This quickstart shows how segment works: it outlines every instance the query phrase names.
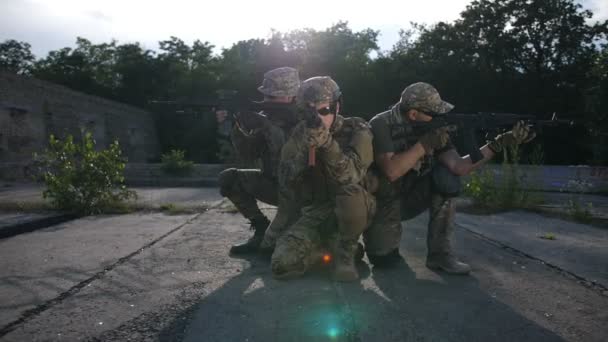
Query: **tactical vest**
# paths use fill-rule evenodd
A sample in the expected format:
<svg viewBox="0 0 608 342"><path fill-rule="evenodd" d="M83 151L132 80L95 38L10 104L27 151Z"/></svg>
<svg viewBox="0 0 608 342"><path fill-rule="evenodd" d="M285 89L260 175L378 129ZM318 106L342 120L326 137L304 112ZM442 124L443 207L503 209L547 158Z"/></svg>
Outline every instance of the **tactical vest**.
<svg viewBox="0 0 608 342"><path fill-rule="evenodd" d="M406 119L404 119L401 113L399 113L398 105L395 105L389 110L378 115L379 118L385 121L389 129L391 139L395 148L395 153L400 153L406 151L418 142L419 137ZM404 176L408 178L422 176L428 173L432 169L434 158L430 155L425 155L413 169Z"/></svg>
<svg viewBox="0 0 608 342"><path fill-rule="evenodd" d="M359 129L370 129L366 121L357 117L351 117L345 118L338 115L335 120L330 130L332 135L332 139L338 144L343 151L349 147L353 140L353 136ZM334 183L322 167L317 166L309 170L308 178L314 195L313 201L319 203L319 202L332 201L335 197L336 192L339 185ZM365 179L358 184L366 188Z"/></svg>
<svg viewBox="0 0 608 342"><path fill-rule="evenodd" d="M368 125L363 119L355 117L351 117L345 118L340 116L336 116L336 125L339 125L339 127L332 127L332 137L338 144L342 148L346 147L351 142L354 131L361 128Z"/></svg>

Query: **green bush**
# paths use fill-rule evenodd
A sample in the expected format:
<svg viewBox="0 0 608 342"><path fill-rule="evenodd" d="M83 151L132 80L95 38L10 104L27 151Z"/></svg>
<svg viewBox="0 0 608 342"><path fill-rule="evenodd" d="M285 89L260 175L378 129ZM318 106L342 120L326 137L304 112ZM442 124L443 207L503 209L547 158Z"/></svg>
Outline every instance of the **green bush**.
<svg viewBox="0 0 608 342"><path fill-rule="evenodd" d="M464 195L472 198L475 204L480 207L494 209L526 208L543 201L522 186L523 174L519 166L520 155L520 151L517 147L505 149L503 153L503 162L501 166L502 175L502 179L498 180L496 176L488 169L483 169L472 173L464 188ZM537 155L533 157L539 160L543 159ZM534 153L541 155L543 151Z"/></svg>
<svg viewBox="0 0 608 342"><path fill-rule="evenodd" d="M168 153L166 153L161 156L162 170L166 173L174 175L187 175L192 171L194 163L190 161L185 160L185 152L182 150L172 150Z"/></svg>
<svg viewBox="0 0 608 342"><path fill-rule="evenodd" d="M471 173L470 177L467 183L465 184L463 192L465 196L472 198L476 204L490 203L495 196L494 186L495 180L495 176L490 170L486 169L482 169Z"/></svg>
<svg viewBox="0 0 608 342"><path fill-rule="evenodd" d="M43 193L44 198L49 198L54 207L83 215L96 214L118 207L124 206L124 201L137 197L135 193L127 189L124 183L124 172L126 160L122 157L118 142L113 142L106 150L95 151L95 142L90 133L85 133L81 142L76 143L70 134L63 142L51 135L49 141L49 147L41 157L36 156L44 170L42 175L46 188Z"/></svg>

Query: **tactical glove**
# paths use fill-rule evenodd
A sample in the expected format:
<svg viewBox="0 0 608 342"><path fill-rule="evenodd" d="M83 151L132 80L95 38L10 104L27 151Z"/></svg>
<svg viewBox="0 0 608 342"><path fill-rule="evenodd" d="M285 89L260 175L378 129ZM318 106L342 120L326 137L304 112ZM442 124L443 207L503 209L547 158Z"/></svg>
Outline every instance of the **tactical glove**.
<svg viewBox="0 0 608 342"><path fill-rule="evenodd" d="M237 117L237 121L239 125L244 131L249 132L256 132L261 130L269 124L269 120L265 115L251 111L246 111L238 113Z"/></svg>
<svg viewBox="0 0 608 342"><path fill-rule="evenodd" d="M314 128L308 128L307 136L308 138L308 145L315 148L325 147L330 141L330 131L322 125Z"/></svg>
<svg viewBox="0 0 608 342"><path fill-rule="evenodd" d="M501 134L495 137L494 141L490 141L487 146L495 153L500 153L506 147L511 146L515 146L524 143L526 143L534 139L536 135L523 121L518 121L513 127L511 131Z"/></svg>
<svg viewBox="0 0 608 342"><path fill-rule="evenodd" d="M426 154L430 154L435 150L443 148L449 141L449 135L450 127L443 127L427 133L420 138L419 142L423 147L426 153Z"/></svg>

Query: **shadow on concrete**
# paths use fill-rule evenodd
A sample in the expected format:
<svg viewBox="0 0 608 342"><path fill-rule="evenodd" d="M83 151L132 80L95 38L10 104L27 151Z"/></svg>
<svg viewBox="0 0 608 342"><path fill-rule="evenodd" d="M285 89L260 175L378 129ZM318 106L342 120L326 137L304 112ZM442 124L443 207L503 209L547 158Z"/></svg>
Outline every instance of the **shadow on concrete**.
<svg viewBox="0 0 608 342"><path fill-rule="evenodd" d="M36 230L58 226L62 223L76 219L78 215L58 213L56 214L49 214L43 217L38 217L31 219L25 219L24 221L13 224L0 227L0 239L6 239L20 234L32 232Z"/></svg>
<svg viewBox="0 0 608 342"><path fill-rule="evenodd" d="M560 337L527 319L482 291L474 277L440 276L439 281L417 280L415 272L404 263L392 269L374 270L372 276L357 283L341 284L330 281L328 269L318 270L300 279L288 281L273 280L266 264L260 263L227 281L224 285L184 311L180 318L174 320L161 331L160 339L164 341L489 341L561 341Z"/></svg>

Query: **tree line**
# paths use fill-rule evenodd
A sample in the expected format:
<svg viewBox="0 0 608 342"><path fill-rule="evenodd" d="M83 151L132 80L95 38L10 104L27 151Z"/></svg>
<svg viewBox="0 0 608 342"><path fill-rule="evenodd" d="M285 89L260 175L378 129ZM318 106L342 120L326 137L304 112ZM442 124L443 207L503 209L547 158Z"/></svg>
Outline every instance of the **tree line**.
<svg viewBox="0 0 608 342"><path fill-rule="evenodd" d="M388 51L380 51L378 44L379 31L370 28L355 31L344 21L323 30L299 29L287 32L272 31L269 38L240 41L216 54L213 45L200 39L188 44L176 37L160 41L158 51L148 50L138 43L120 43L114 40L108 43L95 44L84 38L78 37L74 48L67 47L49 52L46 57L36 59L28 43L9 39L0 44L0 68L54 82L87 93L150 109L148 101L152 99L195 99L208 96L218 89L234 89L253 99L259 98L256 89L266 71L283 65L299 69L302 79L317 75L330 75L338 82L344 93L346 114L368 119L397 101L400 93L406 85L419 81L429 82L438 88L444 99L456 105L456 112L510 112L548 118L555 112L560 117L577 119L581 126L546 130L538 140L545 153L545 162L553 164L606 164L608 156L608 21L592 22L593 13L571 0L475 0L470 3L455 21L424 25L413 23L400 33L400 40ZM182 117L165 112L158 117L162 150L185 149L188 158L200 162L217 162L217 145L212 138L216 128L213 116Z"/></svg>

